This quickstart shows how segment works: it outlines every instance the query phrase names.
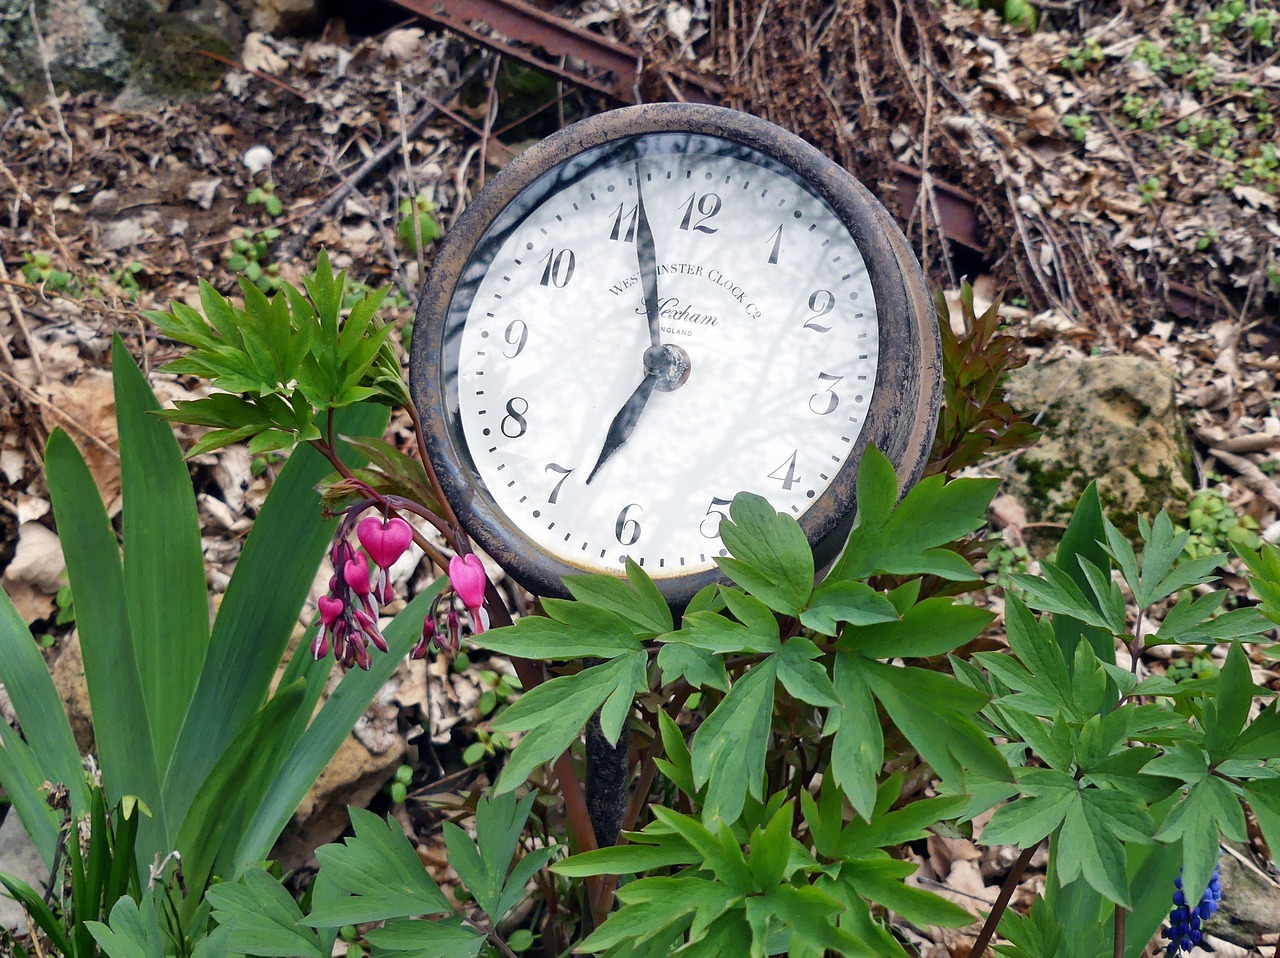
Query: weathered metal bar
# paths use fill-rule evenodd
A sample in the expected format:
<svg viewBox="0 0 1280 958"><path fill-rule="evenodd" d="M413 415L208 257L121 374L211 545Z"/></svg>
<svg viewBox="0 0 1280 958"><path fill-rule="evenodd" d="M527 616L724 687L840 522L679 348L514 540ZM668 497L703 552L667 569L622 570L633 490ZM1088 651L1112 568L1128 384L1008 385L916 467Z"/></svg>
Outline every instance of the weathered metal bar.
<svg viewBox="0 0 1280 958"><path fill-rule="evenodd" d="M522 0L392 0L396 5L463 35L482 45L538 69L628 104L638 102L637 81L642 57L629 47L578 27L562 18L546 12ZM593 76L530 51L472 26L473 21L482 21L503 37L540 47L554 57L567 56L582 62L610 76Z"/></svg>
<svg viewBox="0 0 1280 958"><path fill-rule="evenodd" d="M579 27L524 0L390 0L396 5L467 37L481 45L574 84L627 104L640 102L639 80L644 59L631 47ZM987 251L979 229L976 200L962 189L936 179L933 183L943 235L952 241L981 253ZM1219 302L1187 286L1170 281L1164 284L1164 301L1169 311L1183 319L1215 315L1223 307ZM715 103L724 89L717 83L682 69L672 76L682 97L694 102ZM895 163L900 209L913 210L921 187L922 173L904 164ZM567 57L580 62L595 74L544 56L509 41L540 48L552 57ZM501 37L472 27L474 20L484 22Z"/></svg>

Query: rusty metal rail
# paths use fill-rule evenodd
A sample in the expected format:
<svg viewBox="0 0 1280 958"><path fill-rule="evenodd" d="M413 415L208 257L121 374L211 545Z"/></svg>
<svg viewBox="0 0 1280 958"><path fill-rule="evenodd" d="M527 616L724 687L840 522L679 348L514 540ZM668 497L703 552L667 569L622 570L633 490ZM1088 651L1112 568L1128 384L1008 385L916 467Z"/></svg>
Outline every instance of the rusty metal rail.
<svg viewBox="0 0 1280 958"><path fill-rule="evenodd" d="M585 29L523 0L390 0L398 6L468 38L478 44L561 79L628 105L641 102L640 82L644 64L643 56L634 48ZM949 239L980 253L987 252L978 221L976 200L963 190L935 179L933 184L943 234ZM1168 310L1182 318L1198 318L1214 315L1223 309L1222 302L1189 287L1167 280L1159 284ZM678 95L691 102L716 103L725 91L717 82L688 71L680 71L669 77ZM921 172L898 162L895 166L900 209L913 209L921 187Z"/></svg>

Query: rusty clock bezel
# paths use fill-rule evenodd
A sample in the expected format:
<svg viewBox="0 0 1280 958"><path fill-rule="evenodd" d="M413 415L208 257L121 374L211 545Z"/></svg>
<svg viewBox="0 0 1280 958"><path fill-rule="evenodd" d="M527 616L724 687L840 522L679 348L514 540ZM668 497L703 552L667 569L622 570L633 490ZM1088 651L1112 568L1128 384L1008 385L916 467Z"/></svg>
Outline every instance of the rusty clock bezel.
<svg viewBox="0 0 1280 958"><path fill-rule="evenodd" d="M705 105L660 103L621 108L583 120L536 144L512 160L473 200L442 241L418 301L410 363L410 390L423 425L426 448L444 492L468 535L518 582L536 595L567 597L563 576L588 572L545 554L494 502L471 466L462 438L450 428L444 369L446 320L469 263L492 224L531 186L578 155L616 141L662 133L699 134L741 144L790 169L827 203L850 234L862 254L875 295L880 336L876 382L862 428L851 453L823 493L798 520L821 564L835 557L852 525L856 503L856 472L863 450L872 442L892 461L904 491L919 478L926 464L937 421L941 389L940 345L935 315L923 273L902 232L882 204L849 173L801 139L769 122L738 111ZM665 599L675 608L682 608L701 587L728 580L716 569L655 580Z"/></svg>

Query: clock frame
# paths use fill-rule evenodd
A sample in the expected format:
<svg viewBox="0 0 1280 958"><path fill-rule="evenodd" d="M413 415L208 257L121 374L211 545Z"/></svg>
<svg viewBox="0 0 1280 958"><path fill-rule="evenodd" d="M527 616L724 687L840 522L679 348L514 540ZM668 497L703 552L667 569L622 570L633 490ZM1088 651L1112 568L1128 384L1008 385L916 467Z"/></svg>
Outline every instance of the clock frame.
<svg viewBox="0 0 1280 958"><path fill-rule="evenodd" d="M854 446L824 491L798 519L821 565L836 556L854 519L857 465L867 444L872 442L893 462L903 491L920 478L932 443L940 398L941 361L935 315L923 274L902 233L886 210L858 180L804 141L765 120L725 108L688 104L650 104L611 111L574 124L519 154L477 195L442 241L418 301L410 366L410 388L423 425L426 448L445 494L468 535L522 585L536 595L567 596L563 576L597 570L574 566L545 552L493 500L470 459L447 388L446 328L451 306L490 228L513 204L531 202L529 192L543 176L584 154L629 138L666 133L704 135L742 145L787 168L821 198L848 231L863 258L875 298L879 339L874 389ZM654 579L670 605L681 608L701 587L726 580L716 569Z"/></svg>

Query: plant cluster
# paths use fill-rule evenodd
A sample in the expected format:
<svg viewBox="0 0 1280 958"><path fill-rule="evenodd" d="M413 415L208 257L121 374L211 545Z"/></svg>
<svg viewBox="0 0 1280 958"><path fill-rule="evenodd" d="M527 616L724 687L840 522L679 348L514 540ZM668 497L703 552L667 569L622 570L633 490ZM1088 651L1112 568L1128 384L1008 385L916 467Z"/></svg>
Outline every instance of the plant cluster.
<svg viewBox="0 0 1280 958"><path fill-rule="evenodd" d="M1272 691L1253 685L1248 648L1280 622L1280 549L1239 550L1260 605L1227 610L1212 575L1226 556L1188 554L1192 534L1163 515L1139 522L1136 549L1105 516L1090 486L1056 550L1035 575L1006 569L1004 643L992 641L993 614L962 593L983 586L961 543L982 527L997 481L946 475L1034 436L1002 403L1001 376L1017 362L994 308L977 317L967 288L961 337L940 305L946 394L932 474L904 494L890 461L869 446L858 467L856 519L843 550L821 578L801 527L757 495L739 493L721 525L723 583L706 587L677 616L643 569L566 578L568 593L513 623L439 491L429 464L375 439L340 439L385 427L388 405L413 409L379 309L384 292L351 298L324 256L302 291L286 284L272 299L245 280L241 307L202 284L201 311L180 304L148 318L190 350L168 369L209 379L222 392L161 412L119 340L114 349L125 500L122 551L81 457L63 433L50 438L47 467L84 647L105 795L95 800L41 656L9 602L0 602L0 671L24 730L0 740L0 782L53 870L64 848L72 858L72 893L48 913L50 925L110 958L329 955L337 936L376 956L513 954L525 948L622 956L775 954L909 956L895 924L967 926L974 916L914 883L909 846L939 832L1022 849L1005 888L1009 894L1038 847L1048 843L1048 881L1026 915L1007 910L1007 893L985 918L974 956L999 932L1006 958L1136 958L1161 929L1177 875L1186 903L1210 894L1220 837L1244 840L1246 805L1273 848L1280 839L1280 722ZM494 785L442 809L444 841L465 892L452 900L434 883L398 825L356 808L350 838L319 850L320 874L297 902L264 859L291 812L373 694L405 655L458 655L468 632L473 645L511 658L520 680L486 679L490 720L465 759L479 762L508 751ZM209 632L192 488L164 417L209 427L193 452L246 441L255 452L290 451ZM598 844L605 832L588 809L592 747L581 764L583 734L628 758L629 791L610 795L627 844ZM442 577L388 622L389 570L413 542ZM1142 651L1158 643L1225 652L1224 666L1179 676L1144 672ZM293 624L324 553L335 567L313 627L271 691ZM64 829L40 792L44 780L66 784L71 821L103 822L80 879L73 872L77 829ZM105 848L132 864L131 879L100 894L90 877ZM356 666L317 710L335 658ZM1179 947L1195 930L1189 909L1173 917ZM408 517L435 526L443 545L425 540ZM406 799L413 774L397 776L392 798ZM118 832L137 822L132 856Z"/></svg>
<svg viewBox="0 0 1280 958"><path fill-rule="evenodd" d="M1251 551L1257 551L1263 543L1258 534L1259 523L1249 514L1240 515L1230 504L1221 489L1207 488L1196 493L1189 502L1185 521L1189 536L1185 549L1190 558L1198 558L1236 548Z"/></svg>

